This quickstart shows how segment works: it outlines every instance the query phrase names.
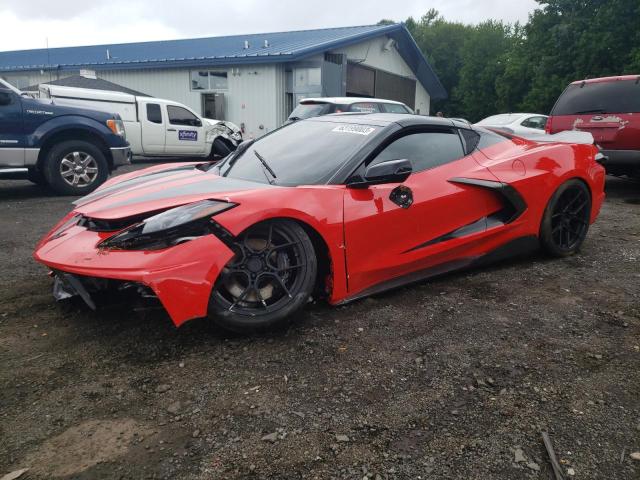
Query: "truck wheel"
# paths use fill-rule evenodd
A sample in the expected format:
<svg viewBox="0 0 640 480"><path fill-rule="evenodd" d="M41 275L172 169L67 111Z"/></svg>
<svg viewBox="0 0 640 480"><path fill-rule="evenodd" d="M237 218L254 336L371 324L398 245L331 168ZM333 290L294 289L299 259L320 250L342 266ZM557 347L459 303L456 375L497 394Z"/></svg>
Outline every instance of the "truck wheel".
<svg viewBox="0 0 640 480"><path fill-rule="evenodd" d="M39 169L35 168L29 168L27 179L33 183L39 186L45 186L47 183L45 178L43 174Z"/></svg>
<svg viewBox="0 0 640 480"><path fill-rule="evenodd" d="M44 168L45 177L50 187L57 193L63 195L85 195L94 190L107 179L109 169L104 154L94 144L84 141L76 140L63 142L53 146L47 156Z"/></svg>

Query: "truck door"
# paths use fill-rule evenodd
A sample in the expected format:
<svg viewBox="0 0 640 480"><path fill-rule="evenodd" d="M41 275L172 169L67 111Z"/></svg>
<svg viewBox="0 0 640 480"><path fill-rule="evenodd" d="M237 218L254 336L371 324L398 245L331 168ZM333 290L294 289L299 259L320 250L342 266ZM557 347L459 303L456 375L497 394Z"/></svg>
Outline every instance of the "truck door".
<svg viewBox="0 0 640 480"><path fill-rule="evenodd" d="M25 151L25 139L23 125L22 105L19 97L15 93L8 89L0 88L0 167L24 167Z"/></svg>
<svg viewBox="0 0 640 480"><path fill-rule="evenodd" d="M166 113L163 112L160 104L141 100L139 104L139 115L141 127L142 147L144 155L156 155L165 153L166 132L167 124Z"/></svg>
<svg viewBox="0 0 640 480"><path fill-rule="evenodd" d="M168 155L201 155L205 153L205 129L201 119L192 112L183 107L175 105L166 105L168 122L166 133L166 144L165 153Z"/></svg>

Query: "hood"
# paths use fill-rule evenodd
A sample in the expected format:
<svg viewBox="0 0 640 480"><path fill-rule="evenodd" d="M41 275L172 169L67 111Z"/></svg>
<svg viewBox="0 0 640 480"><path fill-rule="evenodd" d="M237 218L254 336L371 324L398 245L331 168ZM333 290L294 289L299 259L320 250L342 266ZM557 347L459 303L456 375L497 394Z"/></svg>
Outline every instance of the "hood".
<svg viewBox="0 0 640 480"><path fill-rule="evenodd" d="M91 118L103 122L109 119L120 118L119 114L109 113L103 111L64 105L57 105L54 100L44 99L35 99L22 97L23 110L28 114L37 114L45 117L49 115L61 116L64 115L77 115Z"/></svg>
<svg viewBox="0 0 640 480"><path fill-rule="evenodd" d="M107 183L92 193L74 202L77 212L92 218L109 220L130 217L166 209L201 200L210 199L233 201L233 197L247 192L271 188L284 188L261 183L219 176L204 169L208 164L184 164L161 169L154 167L136 172L119 181Z"/></svg>

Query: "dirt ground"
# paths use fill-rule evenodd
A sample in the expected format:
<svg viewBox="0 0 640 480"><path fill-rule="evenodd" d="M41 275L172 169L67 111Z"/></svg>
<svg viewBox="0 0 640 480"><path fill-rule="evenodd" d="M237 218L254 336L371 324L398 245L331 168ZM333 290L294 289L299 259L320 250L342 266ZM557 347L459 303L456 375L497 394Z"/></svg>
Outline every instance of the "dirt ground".
<svg viewBox="0 0 640 480"><path fill-rule="evenodd" d="M117 307L94 313L78 304L55 304L45 268L30 259L34 244L70 207L68 198L53 197L27 182L0 182L0 460L0 475L22 468L31 469L20 479L259 479L548 479L553 477L540 433L548 431L568 479L639 479L640 462L629 456L640 449L640 185L617 179L608 179L608 198L598 222L592 227L581 254L565 260L550 260L539 254L482 269L449 275L339 308L310 304L287 332L248 338L223 334L202 319L176 330L162 311Z"/></svg>

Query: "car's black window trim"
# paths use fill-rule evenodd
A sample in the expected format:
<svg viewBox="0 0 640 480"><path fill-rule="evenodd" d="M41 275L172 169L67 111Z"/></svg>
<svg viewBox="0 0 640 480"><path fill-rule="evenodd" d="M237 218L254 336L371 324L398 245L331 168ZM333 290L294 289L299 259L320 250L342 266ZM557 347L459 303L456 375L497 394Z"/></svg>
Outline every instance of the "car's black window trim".
<svg viewBox="0 0 640 480"><path fill-rule="evenodd" d="M402 128L388 136L382 141L376 144L349 172L344 178L341 184L346 184L351 177L357 175L362 175L366 166L374 159L388 146L395 141L406 136L418 133L449 133L457 136L462 148L464 155L458 159L451 160L456 161L465 157L470 153L466 153L465 144L460 136L459 127L443 125L430 125L428 126L420 125L410 126ZM412 173L419 173L430 169L424 169ZM440 165L431 168L436 168Z"/></svg>

